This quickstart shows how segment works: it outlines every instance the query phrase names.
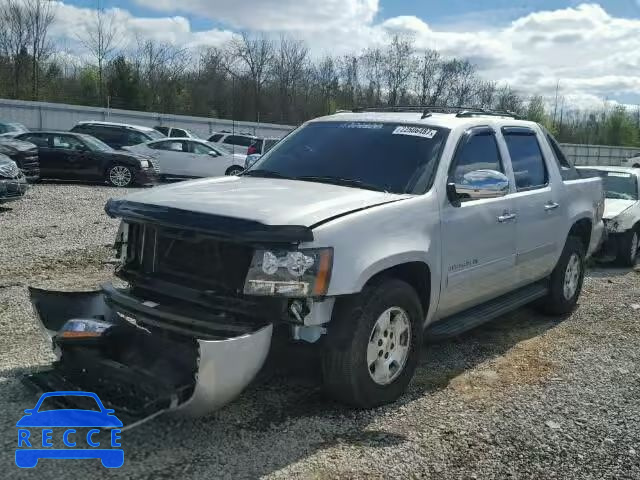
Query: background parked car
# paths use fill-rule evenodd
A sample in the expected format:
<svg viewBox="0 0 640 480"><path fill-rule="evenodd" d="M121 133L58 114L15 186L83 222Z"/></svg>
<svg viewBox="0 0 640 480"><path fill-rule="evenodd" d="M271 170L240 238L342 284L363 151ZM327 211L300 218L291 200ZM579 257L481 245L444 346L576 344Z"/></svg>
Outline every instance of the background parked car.
<svg viewBox="0 0 640 480"><path fill-rule="evenodd" d="M209 141L215 143L219 143L227 146L232 149L233 153L236 153L246 155L251 145L258 140L258 137L249 133L218 132L218 133L213 134L209 137Z"/></svg>
<svg viewBox="0 0 640 480"><path fill-rule="evenodd" d="M40 171L38 149L35 144L15 138L7 137L0 137L0 154L3 154L14 160L29 182L34 182L38 180L40 176Z"/></svg>
<svg viewBox="0 0 640 480"><path fill-rule="evenodd" d="M262 155L268 152L280 139L275 137L271 138L259 138L252 143L248 149L247 155L252 155L257 154Z"/></svg>
<svg viewBox="0 0 640 480"><path fill-rule="evenodd" d="M21 133L27 132L29 131L23 124L15 122L0 122L0 137L13 137Z"/></svg>
<svg viewBox="0 0 640 480"><path fill-rule="evenodd" d="M633 266L637 259L640 246L640 169L621 167L594 166L596 167L578 167L581 175L590 177L598 176L602 178L605 195L605 208L603 216L608 235L603 252L605 256L615 256L618 262L627 266Z"/></svg>
<svg viewBox="0 0 640 480"><path fill-rule="evenodd" d="M174 138L154 141L126 148L130 151L141 153L152 158L153 163L158 165L159 171L162 178L191 178L230 175L236 175L242 172L245 159L245 155L232 154L206 141L189 138Z"/></svg>
<svg viewBox="0 0 640 480"><path fill-rule="evenodd" d="M25 177L17 166L15 162L5 155L0 154L0 204L10 201L16 200L22 197L25 193L28 187Z"/></svg>
<svg viewBox="0 0 640 480"><path fill-rule="evenodd" d="M194 138L199 139L200 137L196 134L186 129L178 128L174 127L160 126L156 126L153 128L167 137L184 138Z"/></svg>
<svg viewBox="0 0 640 480"><path fill-rule="evenodd" d="M115 150L101 141L91 136L73 132L42 131L23 134L18 137L33 143L39 147L40 167L40 178L86 180L104 180L113 186L126 187L135 183L141 185L155 182L158 177L149 158L135 153Z"/></svg>
<svg viewBox="0 0 640 480"><path fill-rule="evenodd" d="M88 134L100 140L115 149L120 149L125 146L135 145L158 139L165 138L165 135L152 128L148 127L117 123L89 121L87 122L80 122L71 129L72 132Z"/></svg>
<svg viewBox="0 0 640 480"><path fill-rule="evenodd" d="M621 163L621 166L626 167L636 168L640 168L640 157L633 157L626 160Z"/></svg>

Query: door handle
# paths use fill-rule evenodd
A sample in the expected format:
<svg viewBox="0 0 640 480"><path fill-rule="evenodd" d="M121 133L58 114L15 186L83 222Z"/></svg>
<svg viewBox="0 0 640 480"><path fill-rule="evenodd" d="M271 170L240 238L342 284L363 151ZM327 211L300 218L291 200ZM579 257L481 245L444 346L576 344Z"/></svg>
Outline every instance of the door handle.
<svg viewBox="0 0 640 480"><path fill-rule="evenodd" d="M545 211L550 211L556 209L560 206L558 203L552 202L548 202L544 207Z"/></svg>
<svg viewBox="0 0 640 480"><path fill-rule="evenodd" d="M505 212L503 215L497 217L499 223L503 223L512 220L514 220L517 216L516 214L512 213Z"/></svg>

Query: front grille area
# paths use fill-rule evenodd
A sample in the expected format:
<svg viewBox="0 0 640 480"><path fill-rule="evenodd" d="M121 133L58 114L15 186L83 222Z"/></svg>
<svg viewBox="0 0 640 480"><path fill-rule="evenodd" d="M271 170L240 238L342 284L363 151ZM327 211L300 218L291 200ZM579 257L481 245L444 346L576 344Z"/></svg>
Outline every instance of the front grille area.
<svg viewBox="0 0 640 480"><path fill-rule="evenodd" d="M15 160L19 168L21 169L25 176L30 177L39 176L40 172L40 167L39 158L37 150L33 151L29 151L23 152L19 155L15 155L13 159Z"/></svg>
<svg viewBox="0 0 640 480"><path fill-rule="evenodd" d="M235 295L242 292L246 276L254 250L248 246L222 241L196 232L153 225L130 224L127 251L127 262L125 268L144 275L148 278L154 278L188 287Z"/></svg>

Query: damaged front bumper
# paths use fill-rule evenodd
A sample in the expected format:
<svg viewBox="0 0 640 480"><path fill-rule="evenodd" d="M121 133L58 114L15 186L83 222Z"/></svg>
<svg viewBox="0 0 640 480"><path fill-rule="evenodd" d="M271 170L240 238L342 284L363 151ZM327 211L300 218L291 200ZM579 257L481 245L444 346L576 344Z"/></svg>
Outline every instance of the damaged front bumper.
<svg viewBox="0 0 640 480"><path fill-rule="evenodd" d="M57 360L49 367L25 376L24 382L42 391L63 390L94 391L108 407L114 409L127 428L170 410L190 415L203 415L222 407L238 396L254 378L264 363L270 348L273 326L269 323L237 319L211 309L186 310L182 305L164 305L132 295L130 289L118 289L109 284L95 292L56 292L30 288L31 299L43 330L52 343ZM97 321L108 327L98 334L68 331L69 320Z"/></svg>

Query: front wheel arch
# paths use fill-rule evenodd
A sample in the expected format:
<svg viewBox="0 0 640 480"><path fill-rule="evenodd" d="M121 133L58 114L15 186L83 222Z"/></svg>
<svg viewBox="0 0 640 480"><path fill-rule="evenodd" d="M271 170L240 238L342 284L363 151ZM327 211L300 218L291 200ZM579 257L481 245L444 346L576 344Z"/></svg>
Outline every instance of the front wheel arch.
<svg viewBox="0 0 640 480"><path fill-rule="evenodd" d="M230 175L236 175L241 172L244 171L244 168L238 165L232 165L232 166L228 168L225 172L225 175L229 176Z"/></svg>

